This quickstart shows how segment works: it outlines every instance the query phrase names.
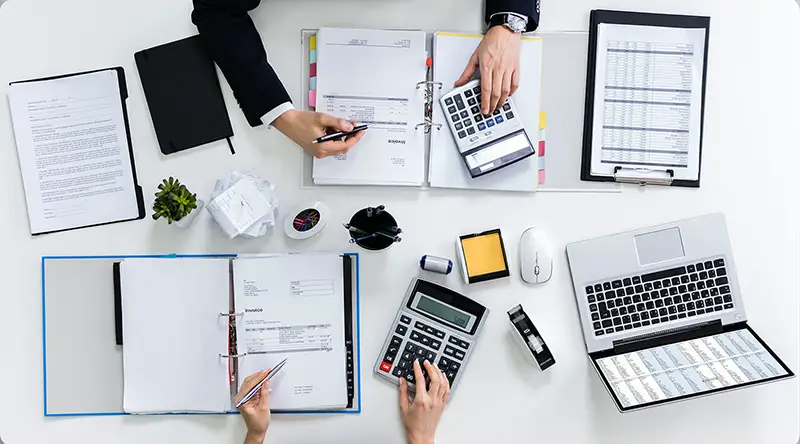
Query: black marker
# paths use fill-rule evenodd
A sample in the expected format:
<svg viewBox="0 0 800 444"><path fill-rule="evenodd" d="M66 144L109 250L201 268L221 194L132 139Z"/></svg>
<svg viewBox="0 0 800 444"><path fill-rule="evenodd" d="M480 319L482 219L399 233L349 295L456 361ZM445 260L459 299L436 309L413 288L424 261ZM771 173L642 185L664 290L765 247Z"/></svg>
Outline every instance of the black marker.
<svg viewBox="0 0 800 444"><path fill-rule="evenodd" d="M326 135L315 140L311 143L322 143L327 142L332 140L343 139L347 137L352 136L361 131L368 129L371 125L362 125L358 126L355 126L353 130L349 132L338 132L331 134Z"/></svg>

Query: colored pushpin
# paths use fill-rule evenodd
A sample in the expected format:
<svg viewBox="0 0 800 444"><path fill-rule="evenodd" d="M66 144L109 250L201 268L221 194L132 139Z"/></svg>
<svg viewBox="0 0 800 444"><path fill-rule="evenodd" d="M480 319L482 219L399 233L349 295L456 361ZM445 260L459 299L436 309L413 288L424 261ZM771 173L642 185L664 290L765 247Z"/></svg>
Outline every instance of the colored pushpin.
<svg viewBox="0 0 800 444"><path fill-rule="evenodd" d="M427 57L426 61L426 65L429 69L430 68L432 67L432 59L431 57Z"/></svg>

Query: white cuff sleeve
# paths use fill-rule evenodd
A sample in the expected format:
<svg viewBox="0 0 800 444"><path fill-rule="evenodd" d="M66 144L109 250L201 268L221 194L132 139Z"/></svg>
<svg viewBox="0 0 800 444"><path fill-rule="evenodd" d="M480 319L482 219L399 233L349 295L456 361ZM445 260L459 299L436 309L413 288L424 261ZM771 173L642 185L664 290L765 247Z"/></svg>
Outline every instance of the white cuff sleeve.
<svg viewBox="0 0 800 444"><path fill-rule="evenodd" d="M266 124L271 127L273 121L286 112L294 109L293 105L289 102L286 102L279 105L273 109L263 116L261 120Z"/></svg>

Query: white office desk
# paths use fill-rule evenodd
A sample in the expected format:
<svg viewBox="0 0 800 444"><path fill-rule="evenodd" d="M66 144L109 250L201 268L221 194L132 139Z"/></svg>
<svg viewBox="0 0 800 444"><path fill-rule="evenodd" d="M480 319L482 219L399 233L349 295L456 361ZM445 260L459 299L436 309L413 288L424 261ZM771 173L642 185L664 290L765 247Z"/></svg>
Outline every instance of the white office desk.
<svg viewBox="0 0 800 444"><path fill-rule="evenodd" d="M128 102L139 181L150 196L160 179L174 174L202 196L209 194L215 179L233 169L253 167L276 184L283 210L312 199L326 202L340 222L365 205L385 204L405 231L403 242L380 254L364 253L361 269L363 412L360 416L275 417L267 440L271 443L403 443L395 388L371 375L370 370L398 305L423 253L454 257L454 238L461 233L501 227L515 273L509 280L472 286L465 292L494 310L475 354L437 432L438 444L457 443L794 443L798 435L799 379L713 396L625 415L619 415L585 356L563 248L567 242L713 211L726 213L750 322L796 372L800 371L798 283L800 211L798 133L800 122L800 11L793 0L675 0L641 1L543 0L543 29L586 30L591 7L608 7L712 15L702 181L702 189L630 188L621 194L542 194L534 196L438 190L428 191L375 188L356 190L299 190L301 152L274 130L248 128L227 86L223 86L235 130L236 156L231 156L224 142L165 158L160 155L133 60L134 51L193 34L190 0L9 0L0 12L0 91L12 80L120 65L125 67L131 97ZM42 414L40 255L195 252L350 251L345 231L333 223L318 237L302 243L288 240L282 233L254 241L227 241L205 213L186 231L145 220L34 238L30 237L8 106L0 105L0 384L0 435L6 443L240 443L244 429L238 416L112 417L45 419ZM300 29L333 26L478 30L482 3L477 0L330 1L268 0L253 16L268 47L271 61L295 98L300 88ZM543 287L524 287L517 272L518 237L527 226L545 227L556 247L555 277ZM522 302L555 354L557 365L543 373L528 365L512 343L504 311ZM461 289L457 274L443 281Z"/></svg>

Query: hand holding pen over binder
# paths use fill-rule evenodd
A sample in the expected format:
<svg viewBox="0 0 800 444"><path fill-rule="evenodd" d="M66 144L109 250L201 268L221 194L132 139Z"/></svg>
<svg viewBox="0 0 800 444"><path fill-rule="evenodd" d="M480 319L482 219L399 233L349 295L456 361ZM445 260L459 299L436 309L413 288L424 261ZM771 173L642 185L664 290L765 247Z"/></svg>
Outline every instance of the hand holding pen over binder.
<svg viewBox="0 0 800 444"><path fill-rule="evenodd" d="M327 114L310 111L288 110L273 121L272 125L310 154L317 158L322 158L345 153L357 144L363 135L363 130L356 133L351 137L347 137L350 133L356 129L354 123ZM343 141L341 137L326 141L315 142L329 133L341 132L346 138Z"/></svg>
<svg viewBox="0 0 800 444"><path fill-rule="evenodd" d="M283 367L288 360L284 359L275 368L256 373L246 378L239 393L236 397L236 406L242 415L247 428L247 434L245 440L245 444L263 442L271 421L271 414L269 406L269 394L271 391L268 386L270 381Z"/></svg>

